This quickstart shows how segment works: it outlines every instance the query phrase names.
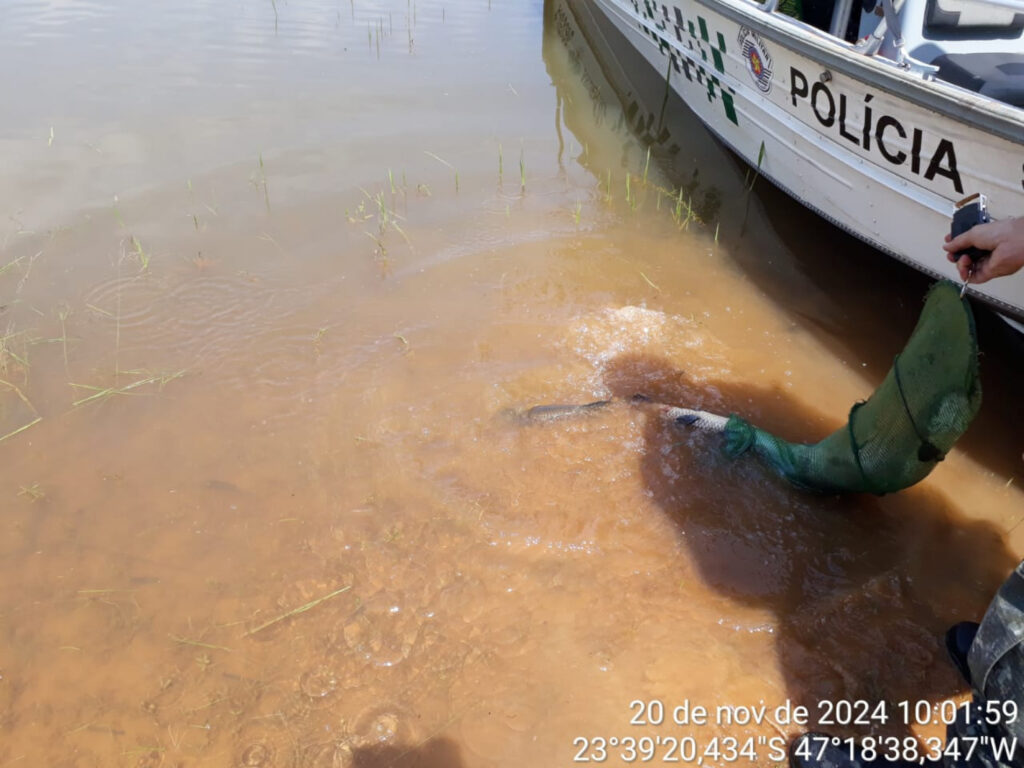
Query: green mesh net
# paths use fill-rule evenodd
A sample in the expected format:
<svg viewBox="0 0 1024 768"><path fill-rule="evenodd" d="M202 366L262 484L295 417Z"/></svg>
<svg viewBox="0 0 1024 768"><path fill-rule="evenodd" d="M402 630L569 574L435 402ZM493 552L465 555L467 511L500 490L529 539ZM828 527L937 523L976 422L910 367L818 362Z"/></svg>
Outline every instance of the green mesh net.
<svg viewBox="0 0 1024 768"><path fill-rule="evenodd" d="M725 452L733 458L751 450L799 488L825 493L860 492L883 494L903 489L925 478L968 427L981 405L981 389L978 377L978 356L974 319L967 301L959 297L959 289L950 282L939 282L929 292L920 319L902 353L897 356L885 380L868 400L852 406L847 424L815 445L790 443L760 429L733 415L725 427Z"/></svg>

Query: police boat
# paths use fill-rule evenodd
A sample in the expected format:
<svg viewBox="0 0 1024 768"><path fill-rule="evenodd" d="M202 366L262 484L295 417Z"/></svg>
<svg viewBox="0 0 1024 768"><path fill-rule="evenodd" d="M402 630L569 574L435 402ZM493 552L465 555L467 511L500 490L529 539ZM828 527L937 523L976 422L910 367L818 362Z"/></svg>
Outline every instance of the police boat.
<svg viewBox="0 0 1024 768"><path fill-rule="evenodd" d="M713 134L771 182L818 214L877 248L933 276L958 279L954 266L945 259L938 234L948 231L957 202L980 192L993 219L1024 216L1024 0L675 0L670 4L645 0L582 0L568 3L601 20L650 64L650 74L675 90ZM1024 270L967 290L1009 318L1024 322Z"/></svg>

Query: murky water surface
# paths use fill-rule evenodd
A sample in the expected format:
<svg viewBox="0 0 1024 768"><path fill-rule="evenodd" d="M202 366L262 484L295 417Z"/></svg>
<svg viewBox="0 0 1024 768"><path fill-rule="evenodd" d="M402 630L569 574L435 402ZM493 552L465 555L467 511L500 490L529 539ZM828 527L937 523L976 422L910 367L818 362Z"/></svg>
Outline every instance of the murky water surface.
<svg viewBox="0 0 1024 768"><path fill-rule="evenodd" d="M740 706L844 700L938 700L963 694L939 644L948 623L977 616L1023 549L1019 345L991 317L980 317L987 404L967 439L922 486L896 496L839 500L801 495L750 462L725 463L711 440L680 433L623 399L584 418L523 426L507 410L644 393L664 401L741 413L794 439L818 440L879 382L912 326L928 281L841 235L756 181L685 115L671 139L651 134L642 109L623 112L564 7L536 2L260 1L152 3L9 1L0 28L1 83L0 278L0 644L0 766L569 766L582 737L776 737L799 729L785 725L631 725L633 700ZM667 194L683 185L691 214Z"/></svg>

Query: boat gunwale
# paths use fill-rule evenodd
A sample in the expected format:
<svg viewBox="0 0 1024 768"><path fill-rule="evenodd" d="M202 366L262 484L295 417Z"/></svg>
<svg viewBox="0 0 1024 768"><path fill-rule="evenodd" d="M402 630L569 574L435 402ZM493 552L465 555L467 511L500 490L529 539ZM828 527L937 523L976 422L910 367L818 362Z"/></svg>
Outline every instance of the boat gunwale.
<svg viewBox="0 0 1024 768"><path fill-rule="evenodd" d="M779 17L756 6L749 0L691 0L749 29L769 40L813 60L817 64L837 71L890 94L896 98L910 102L970 128L980 130L1019 145L1024 145L1024 110L994 100L937 79L925 80L918 74L902 68L894 61L874 55L869 56L857 51L848 43L795 20ZM605 0L646 24L659 34L663 31L636 14L620 0ZM664 39L674 48L678 47L673 37L665 35Z"/></svg>

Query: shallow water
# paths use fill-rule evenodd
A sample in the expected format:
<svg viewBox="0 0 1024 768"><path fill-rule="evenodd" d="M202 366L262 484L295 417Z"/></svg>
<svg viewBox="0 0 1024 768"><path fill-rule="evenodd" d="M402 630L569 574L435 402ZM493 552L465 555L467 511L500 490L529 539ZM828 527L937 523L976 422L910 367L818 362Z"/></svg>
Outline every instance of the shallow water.
<svg viewBox="0 0 1024 768"><path fill-rule="evenodd" d="M71 3L12 1L0 26L1 100L4 105L0 296L0 505L0 765L111 766L569 765L580 737L764 737L799 731L780 725L631 725L633 700L740 706L963 697L939 644L948 623L977 616L1024 549L1021 472L1019 341L981 312L985 408L963 443L922 486L894 496L837 500L800 495L753 463L726 464L710 439L676 432L629 395L743 414L793 439L816 440L841 424L850 405L872 392L912 327L927 280L842 236L760 182L745 195L745 171L691 122L648 155L569 22L540 3L186 2L162 9L114 0ZM583 403L614 396L614 404L581 418L525 425L505 413L543 403ZM682 226L665 191L685 183L697 217Z"/></svg>

